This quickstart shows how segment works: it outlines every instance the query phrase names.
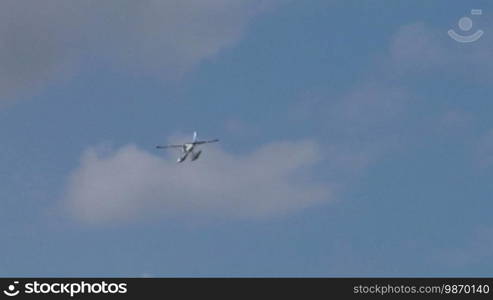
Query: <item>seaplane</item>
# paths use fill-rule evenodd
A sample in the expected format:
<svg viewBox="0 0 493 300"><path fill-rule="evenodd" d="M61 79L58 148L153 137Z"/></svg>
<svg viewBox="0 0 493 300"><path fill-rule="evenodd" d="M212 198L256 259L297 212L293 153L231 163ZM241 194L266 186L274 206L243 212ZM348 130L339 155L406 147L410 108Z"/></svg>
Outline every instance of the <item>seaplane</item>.
<svg viewBox="0 0 493 300"><path fill-rule="evenodd" d="M163 145L159 145L155 147L158 149L181 148L183 154L177 159L177 163L182 163L190 156L191 161L196 161L200 156L203 150L196 150L196 146L209 143L214 143L219 141L219 139L207 140L202 140L204 141L197 140L197 132L194 131L192 141L187 143L181 144Z"/></svg>

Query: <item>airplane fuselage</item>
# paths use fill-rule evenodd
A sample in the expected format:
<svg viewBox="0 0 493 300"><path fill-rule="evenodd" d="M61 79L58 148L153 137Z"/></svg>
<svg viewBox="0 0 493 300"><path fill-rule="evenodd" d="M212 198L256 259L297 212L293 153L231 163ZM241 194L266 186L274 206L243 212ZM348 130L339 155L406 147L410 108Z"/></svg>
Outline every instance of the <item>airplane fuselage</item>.
<svg viewBox="0 0 493 300"><path fill-rule="evenodd" d="M183 152L188 153L192 151L193 151L193 150L195 146L195 144L191 143L187 143L183 145Z"/></svg>
<svg viewBox="0 0 493 300"><path fill-rule="evenodd" d="M177 159L178 164L186 160L186 158L190 155L192 161L193 161L197 160L200 156L202 152L201 150L196 151L196 146L204 144L217 142L219 141L218 139L210 140L197 140L197 134L198 133L194 132L192 142L187 143L178 145L171 145L157 146L155 147L159 149L170 148L181 148L182 152L182 156Z"/></svg>

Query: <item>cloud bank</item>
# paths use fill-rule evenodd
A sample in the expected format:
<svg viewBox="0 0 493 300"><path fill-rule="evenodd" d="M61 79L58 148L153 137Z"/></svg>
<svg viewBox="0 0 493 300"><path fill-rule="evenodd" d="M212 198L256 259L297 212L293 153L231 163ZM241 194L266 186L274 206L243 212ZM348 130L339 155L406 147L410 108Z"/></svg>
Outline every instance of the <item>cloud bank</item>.
<svg viewBox="0 0 493 300"><path fill-rule="evenodd" d="M490 36L485 35L479 40L473 43L467 44L460 43L453 40L441 29L440 30L427 26L423 21L403 26L393 36L389 49L389 56L388 60L385 64L388 74L391 78L397 76L403 76L407 80L409 75L421 76L425 74L438 75L448 77L459 78L470 81L490 84L493 73L492 53L493 47L493 40Z"/></svg>
<svg viewBox="0 0 493 300"><path fill-rule="evenodd" d="M62 0L28 1L5 0L0 2L0 104L24 96L29 96L57 79L68 77L77 70L77 65L86 60L95 60L101 65L117 66L139 74L158 76L168 79L176 79L205 59L212 57L225 48L233 45L240 40L250 20L255 16L274 7L280 0L271 1L259 0L146 0L68 1Z"/></svg>
<svg viewBox="0 0 493 300"><path fill-rule="evenodd" d="M165 159L130 145L113 152L105 154L95 149L88 149L82 157L80 167L73 172L66 193L66 202L73 215L82 221L92 223L116 222L137 219L144 216L195 216L246 219L283 215L333 200L333 190L330 185L313 182L310 178L311 167L321 159L320 152L316 144L310 141L278 142L266 145L249 155L232 155L215 146L207 147L203 157L193 163L176 164L173 158Z"/></svg>

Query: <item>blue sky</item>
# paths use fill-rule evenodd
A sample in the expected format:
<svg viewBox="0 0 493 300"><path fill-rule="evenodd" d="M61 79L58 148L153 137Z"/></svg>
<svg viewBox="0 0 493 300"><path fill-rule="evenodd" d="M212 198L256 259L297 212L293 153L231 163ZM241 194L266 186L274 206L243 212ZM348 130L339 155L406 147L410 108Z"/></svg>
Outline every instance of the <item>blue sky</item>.
<svg viewBox="0 0 493 300"><path fill-rule="evenodd" d="M0 233L4 238L0 253L0 276L491 276L493 248L493 224L490 217L493 167L493 112L492 9L491 1L301 1L293 0L127 1L83 2L47 1L5 1L0 4L0 137L4 144L0 149ZM154 145L188 139L196 129L203 138L221 138L221 142L206 148L200 161L176 165L177 152L156 152ZM472 44L457 43L447 36L448 29L460 30L456 22L465 15L473 18L473 30L483 29L485 35ZM473 7L483 9L482 16L470 16Z"/></svg>

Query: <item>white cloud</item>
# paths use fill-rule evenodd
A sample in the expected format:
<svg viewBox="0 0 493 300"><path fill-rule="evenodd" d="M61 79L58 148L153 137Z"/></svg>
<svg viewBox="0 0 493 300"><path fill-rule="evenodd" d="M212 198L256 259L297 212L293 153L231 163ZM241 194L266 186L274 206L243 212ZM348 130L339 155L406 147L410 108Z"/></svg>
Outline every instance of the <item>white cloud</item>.
<svg viewBox="0 0 493 300"><path fill-rule="evenodd" d="M92 31L97 35L97 42L107 47L107 55L116 60L116 63L123 64L137 70L144 70L163 75L175 77L192 68L203 59L214 56L221 50L234 44L240 39L248 23L252 17L265 10L266 6L264 0L186 0L173 0L161 1L157 0L137 1L129 0L98 4L104 6L104 12L97 21L100 29Z"/></svg>
<svg viewBox="0 0 493 300"><path fill-rule="evenodd" d="M132 220L144 216L177 216L190 215L208 217L239 218L260 218L285 214L333 200L333 191L331 185L317 183L310 180L310 167L321 159L319 149L315 143L308 141L299 142L279 142L266 145L248 155L232 155L215 146L207 147L202 158L192 163L175 164L174 158L165 159L137 148L131 145L105 155L91 148L83 155L80 167L73 172L66 193L66 202L74 215L81 220L91 223Z"/></svg>
<svg viewBox="0 0 493 300"><path fill-rule="evenodd" d="M0 104L24 96L28 96L42 88L46 83L63 76L66 72L72 58L70 48L74 46L72 36L73 22L77 22L74 14L67 10L67 6L57 1L15 1L7 0L0 2Z"/></svg>
<svg viewBox="0 0 493 300"><path fill-rule="evenodd" d="M324 128L323 137L326 142L324 148L331 158L330 162L333 172L340 179L344 178L345 182L350 182L385 154L399 146L409 115L409 108L412 104L413 96L407 89L397 86L387 86L374 80L362 84L356 85L350 90L343 94L336 97L324 95L318 96L310 95L309 99L304 98L290 110L291 119L297 122L304 122L308 119L312 122L317 122L318 128Z"/></svg>
<svg viewBox="0 0 493 300"><path fill-rule="evenodd" d="M304 121L308 119L322 120L324 124L330 128L330 132L340 136L342 134L347 136L362 135L366 136L369 132L378 134L395 130L390 125L394 125L402 119L413 99L412 95L405 87L387 85L383 82L371 79L361 84L357 84L341 95L336 96L323 94L319 95L310 95L307 97L303 97L294 105L290 111L290 118L295 121Z"/></svg>
<svg viewBox="0 0 493 300"><path fill-rule="evenodd" d="M404 88L398 87L391 87L369 81L368 83L356 86L348 93L333 103L329 107L329 120L341 125L341 130L347 133L362 133L366 135L370 132L379 134L394 130L388 125L397 123L404 113L410 99L410 95Z"/></svg>
<svg viewBox="0 0 493 300"><path fill-rule="evenodd" d="M439 32L427 27L423 22L406 25L401 27L394 36L389 47L390 65L391 70L410 71L424 71L433 66L443 65L450 61L450 51L441 43L443 39Z"/></svg>
<svg viewBox="0 0 493 300"><path fill-rule="evenodd" d="M56 79L65 78L74 72L79 62L89 59L98 62L112 62L113 66L122 67L146 75L155 75L169 79L176 79L205 59L212 57L225 48L233 45L240 40L249 21L255 16L271 8L281 1L249 0L148 0L67 1L63 0L27 1L6 0L0 2L0 103L34 93Z"/></svg>
<svg viewBox="0 0 493 300"><path fill-rule="evenodd" d="M392 78L396 76L432 74L436 76L438 71L441 77L452 76L475 82L491 82L491 75L493 75L493 57L492 53L493 47L493 39L486 34L476 42L466 44L457 42L451 39L447 34L447 30L432 28L421 22L411 24L402 26L393 37L389 49L389 57L385 65L387 69L387 76Z"/></svg>
<svg viewBox="0 0 493 300"><path fill-rule="evenodd" d="M356 84L349 90L337 95L307 95L291 111L292 119L298 122L320 120L320 126L326 126L327 138L333 145L337 144L337 155L347 154L347 162L354 161L360 165L353 170L362 170L391 150L412 149L413 144L405 148L405 143L412 139L419 127L423 128L427 127L429 132L452 135L465 134L470 132L474 118L472 114L455 107L436 113L437 106L430 110L429 102L436 100L427 97L433 93L419 93L420 87L415 87L425 82L436 83L440 89L444 84L453 83L490 85L493 72L493 38L486 34L477 42L469 44L458 43L450 38L445 29L438 29L423 22L417 22L400 27L390 39L387 52L383 58L379 58L378 67L369 71L366 79ZM483 150L483 165L490 165L492 151ZM482 141L483 149L493 148L488 141ZM434 116L422 118L429 114Z"/></svg>
<svg viewBox="0 0 493 300"><path fill-rule="evenodd" d="M491 85L493 76L493 38L491 34L487 34L487 28L491 28L493 24L489 21L480 25L476 29L484 29L485 33L478 41L471 43L458 43L447 35L447 29L437 29L420 22L401 27L393 37L389 50L389 57L385 63L385 75L393 83L398 82L403 85L413 84L416 80L427 80L438 85L438 89L448 84L451 89L464 86L472 91L479 86L487 87ZM479 140L473 131L479 129L474 126L476 116L467 109L457 107L457 103L451 102L451 106L439 114L434 122L429 124L429 132L437 133L441 136L454 137L462 143L467 140L472 142L465 144L472 152L477 165L481 168L487 168L493 165L493 131L483 135ZM464 99L464 103L472 103L480 104L487 99L480 93L469 93L470 97ZM435 101L431 97L429 101ZM473 139L478 139L475 143Z"/></svg>

